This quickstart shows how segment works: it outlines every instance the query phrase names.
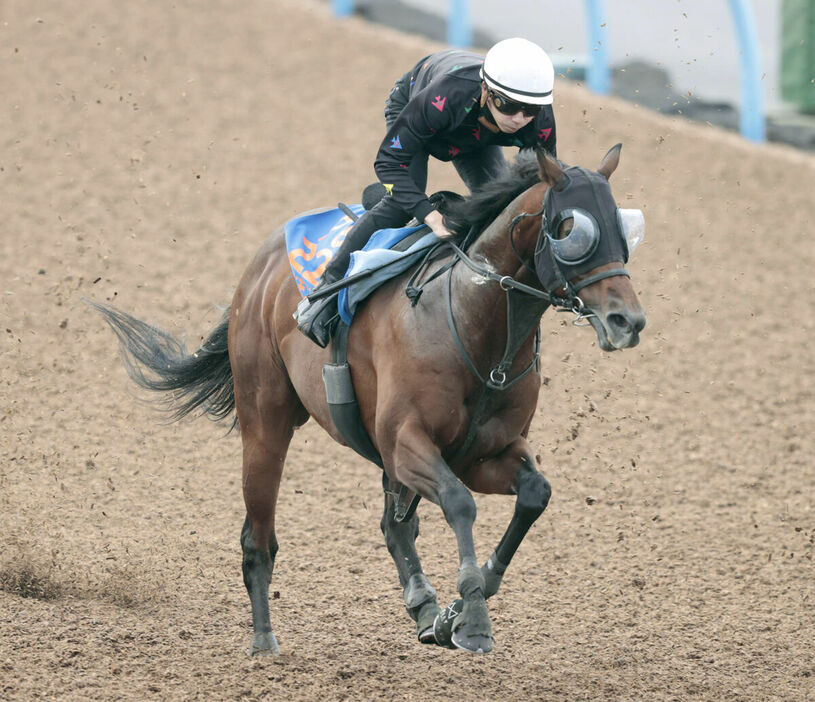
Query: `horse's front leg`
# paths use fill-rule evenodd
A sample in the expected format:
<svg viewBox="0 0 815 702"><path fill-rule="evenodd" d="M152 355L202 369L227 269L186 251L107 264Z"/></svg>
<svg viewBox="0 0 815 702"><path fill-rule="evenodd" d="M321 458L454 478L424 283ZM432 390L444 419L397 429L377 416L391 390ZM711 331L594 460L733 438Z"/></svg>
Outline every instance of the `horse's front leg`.
<svg viewBox="0 0 815 702"><path fill-rule="evenodd" d="M398 481L440 506L447 522L455 533L459 555L459 573L457 585L461 598L460 606L452 611L445 610L449 620L443 628L450 633L450 639L436 640L443 645L450 645L470 651L489 652L493 646L492 630L484 594L485 580L476 558L473 536L473 526L476 515L475 501L466 486L456 478L441 456L438 448L420 427L405 425L398 432L394 455L395 476ZM435 628L439 629L439 618Z"/></svg>
<svg viewBox="0 0 815 702"><path fill-rule="evenodd" d="M478 464L465 477L466 484L473 490L482 493L517 494L514 513L509 525L495 550L482 568L485 581L484 596L488 598L495 594L499 588L504 574L512 558L532 525L547 507L551 494L550 484L536 468L529 446L525 439L518 439L497 457Z"/></svg>
<svg viewBox="0 0 815 702"><path fill-rule="evenodd" d="M417 625L417 635L421 643L435 643L433 632L433 624L440 611L436 598L436 593L430 582L424 573L414 544L419 534L419 518L415 512L410 518L402 521L396 521L396 501L389 491L388 478L383 472L383 488L385 492L385 507L380 525L389 551L395 563L403 590L406 609Z"/></svg>

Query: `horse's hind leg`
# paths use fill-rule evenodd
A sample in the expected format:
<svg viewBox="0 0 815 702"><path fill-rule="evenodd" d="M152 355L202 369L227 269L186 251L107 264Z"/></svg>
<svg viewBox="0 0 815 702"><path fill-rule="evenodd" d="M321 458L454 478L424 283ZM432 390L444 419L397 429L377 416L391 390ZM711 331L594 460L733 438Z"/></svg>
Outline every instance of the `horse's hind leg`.
<svg viewBox="0 0 815 702"><path fill-rule="evenodd" d="M280 654L279 646L271 627L268 597L268 592L278 546L273 533L266 535L264 544L263 528L259 526L253 527L248 511L241 533L241 543L243 554L242 566L244 582L252 604L253 634L249 651L250 655L267 655L271 653ZM259 534L258 540L263 545L257 546L255 534Z"/></svg>
<svg viewBox="0 0 815 702"><path fill-rule="evenodd" d="M245 426L242 417L243 461L243 493L247 512L241 535L243 579L251 601L253 625L253 634L249 655L279 653L279 648L271 626L268 595L278 544L275 533L275 510L286 452L292 435L292 428L284 416L274 419L274 425L265 427Z"/></svg>
<svg viewBox="0 0 815 702"><path fill-rule="evenodd" d="M243 577L252 606L253 633L249 655L279 653L278 645L271 626L268 595L278 544L275 533L275 511L285 458L296 425L301 424L307 417L286 376L271 359L251 358L250 354L233 354L237 360L234 364L235 394L243 448L242 488L247 513L241 536Z"/></svg>
<svg viewBox="0 0 815 702"><path fill-rule="evenodd" d="M380 524L387 546L397 568L399 579L404 591L404 599L407 611L417 625L417 636L422 643L435 643L433 632L433 624L440 609L437 603L435 591L422 569L420 560L415 548L415 542L419 532L419 518L415 512L408 520L397 521L395 517L396 501L388 488L388 477L383 472L383 487L385 491L385 504L383 516Z"/></svg>

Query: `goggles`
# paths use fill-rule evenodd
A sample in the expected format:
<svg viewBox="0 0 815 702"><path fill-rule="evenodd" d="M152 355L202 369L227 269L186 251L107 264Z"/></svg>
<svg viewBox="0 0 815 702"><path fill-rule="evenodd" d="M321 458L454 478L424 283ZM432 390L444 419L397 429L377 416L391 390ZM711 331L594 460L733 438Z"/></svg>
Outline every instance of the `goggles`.
<svg viewBox="0 0 815 702"><path fill-rule="evenodd" d="M489 88L488 96L492 101L497 110L503 114L510 116L522 111L525 117L535 117L540 113L542 106L520 103L512 100Z"/></svg>

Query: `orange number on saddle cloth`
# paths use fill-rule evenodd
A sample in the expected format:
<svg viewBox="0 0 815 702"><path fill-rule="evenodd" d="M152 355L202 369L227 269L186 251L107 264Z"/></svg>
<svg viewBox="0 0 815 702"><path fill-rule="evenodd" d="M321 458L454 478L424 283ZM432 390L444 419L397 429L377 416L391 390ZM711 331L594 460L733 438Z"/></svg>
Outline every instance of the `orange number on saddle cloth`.
<svg viewBox="0 0 815 702"><path fill-rule="evenodd" d="M303 235L302 240L303 248L294 249L289 252L289 261L292 268L308 283L313 287L317 285L327 265L343 242L353 223L346 215L323 236L319 238L317 242L312 242ZM318 249L320 241L333 235L329 248ZM307 286L303 281L296 278L296 282L301 293L306 294ZM316 259L321 262L316 267L312 264L305 266Z"/></svg>

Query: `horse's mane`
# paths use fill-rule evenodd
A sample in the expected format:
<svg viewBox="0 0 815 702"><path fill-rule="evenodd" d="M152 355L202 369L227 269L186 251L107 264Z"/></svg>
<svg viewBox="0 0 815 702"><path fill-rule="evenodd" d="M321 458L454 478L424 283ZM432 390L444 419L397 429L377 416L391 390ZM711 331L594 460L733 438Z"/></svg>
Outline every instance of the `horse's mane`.
<svg viewBox="0 0 815 702"><path fill-rule="evenodd" d="M440 208L448 228L455 233L462 235L467 234L473 227L479 232L497 217L510 202L523 192L540 181L539 166L534 149L528 149L520 152L512 163L507 164L495 178L462 200L445 200Z"/></svg>

